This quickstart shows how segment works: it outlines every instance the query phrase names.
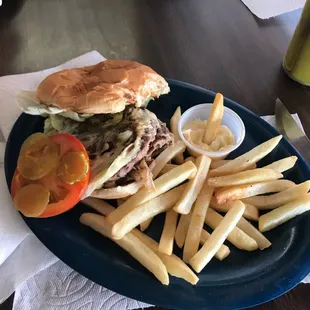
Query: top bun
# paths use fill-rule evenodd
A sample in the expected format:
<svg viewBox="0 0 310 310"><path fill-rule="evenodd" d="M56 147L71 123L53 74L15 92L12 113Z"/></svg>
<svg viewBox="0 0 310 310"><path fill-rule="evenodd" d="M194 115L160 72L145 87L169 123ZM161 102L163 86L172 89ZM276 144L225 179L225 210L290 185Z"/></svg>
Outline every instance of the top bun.
<svg viewBox="0 0 310 310"><path fill-rule="evenodd" d="M125 109L126 105L134 105L138 107L142 106L151 99L158 97L169 92L169 86L163 77L159 75L149 67L136 62L121 60L106 60L94 65L80 68L63 70L48 76L41 82L37 89L36 96L40 103L62 109L66 111L73 111L78 113L97 114L114 113L119 112Z"/></svg>

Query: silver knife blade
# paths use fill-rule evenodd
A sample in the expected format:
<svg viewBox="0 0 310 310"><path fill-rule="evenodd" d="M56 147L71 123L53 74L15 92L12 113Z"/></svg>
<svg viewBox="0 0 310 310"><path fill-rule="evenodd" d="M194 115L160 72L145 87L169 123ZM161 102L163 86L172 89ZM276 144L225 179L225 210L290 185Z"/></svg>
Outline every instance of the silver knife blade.
<svg viewBox="0 0 310 310"><path fill-rule="evenodd" d="M276 101L275 113L276 123L277 128L295 147L301 154L308 163L310 163L310 140L301 129L289 112L281 101L278 98Z"/></svg>

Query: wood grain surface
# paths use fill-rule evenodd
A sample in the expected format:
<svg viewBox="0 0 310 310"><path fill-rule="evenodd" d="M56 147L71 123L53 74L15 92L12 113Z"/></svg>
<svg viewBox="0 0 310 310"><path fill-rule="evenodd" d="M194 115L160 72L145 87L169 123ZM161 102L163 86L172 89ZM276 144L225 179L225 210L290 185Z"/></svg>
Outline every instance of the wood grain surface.
<svg viewBox="0 0 310 310"><path fill-rule="evenodd" d="M300 10L267 20L260 20L250 13L240 0L159 0L155 1L137 0L15 0L3 0L3 5L0 9L0 76L39 70L57 65L88 51L96 50L109 59L132 59L148 64L164 76L189 82L221 93L261 115L274 114L275 99L279 97L292 113L298 112L308 135L310 135L310 89L293 82L284 73L281 67L281 62L300 15ZM273 301L253 309L265 310L270 309L301 310L310 308L310 285L300 285L289 293ZM12 297L0 307L0 310L12 309Z"/></svg>

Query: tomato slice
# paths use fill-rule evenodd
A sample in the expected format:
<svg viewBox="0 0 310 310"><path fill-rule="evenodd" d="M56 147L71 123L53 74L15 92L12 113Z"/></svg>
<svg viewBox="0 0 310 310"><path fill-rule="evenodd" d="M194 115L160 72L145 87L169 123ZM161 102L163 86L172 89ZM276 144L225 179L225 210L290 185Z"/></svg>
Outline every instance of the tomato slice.
<svg viewBox="0 0 310 310"><path fill-rule="evenodd" d="M74 207L78 203L86 189L88 184L90 175L89 160L88 154L83 145L78 139L71 135L67 134L57 134L50 137L52 141L59 145L60 158L65 154L69 152L77 152L82 153L88 166L84 177L80 181L70 184L62 181L57 175L57 169L55 169L46 176L38 180L32 181L24 178L17 168L16 170L11 185L11 194L13 199L19 189L29 184L40 184L49 190L50 196L49 203L42 214L37 217L44 218L58 215L67 211Z"/></svg>

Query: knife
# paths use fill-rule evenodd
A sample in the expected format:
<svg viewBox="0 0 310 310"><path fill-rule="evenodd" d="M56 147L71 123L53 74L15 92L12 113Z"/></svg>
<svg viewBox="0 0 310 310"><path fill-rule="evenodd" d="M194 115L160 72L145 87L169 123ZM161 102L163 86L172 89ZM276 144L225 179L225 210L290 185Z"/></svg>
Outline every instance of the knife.
<svg viewBox="0 0 310 310"><path fill-rule="evenodd" d="M278 98L276 101L275 112L276 124L277 128L281 134L283 134L300 153L307 162L310 163L310 140L301 129L284 105Z"/></svg>

